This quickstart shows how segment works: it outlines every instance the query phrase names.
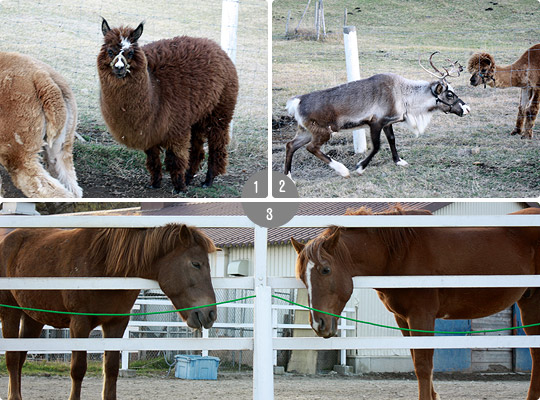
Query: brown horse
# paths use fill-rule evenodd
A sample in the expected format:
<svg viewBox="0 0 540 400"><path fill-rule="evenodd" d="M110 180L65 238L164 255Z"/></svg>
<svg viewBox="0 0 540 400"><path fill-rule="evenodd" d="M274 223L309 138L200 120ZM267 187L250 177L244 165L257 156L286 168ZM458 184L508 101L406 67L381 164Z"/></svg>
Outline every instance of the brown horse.
<svg viewBox="0 0 540 400"><path fill-rule="evenodd" d="M216 303L211 281L208 253L216 251L214 244L207 236L196 228L177 224L170 224L162 227L143 229L17 229L6 236L0 244L0 276L7 277L139 277L158 281L161 288L177 309ZM49 310L90 313L129 313L140 290L12 290L0 292L0 303ZM45 324L60 328L69 328L71 337L86 338L94 327L101 325L104 338L121 338L129 321L129 316L82 316L18 310L0 307L3 338L37 338ZM6 352L6 361L9 374L8 400L21 400L21 369L26 357L24 352ZM104 358L103 399L116 399L116 384L119 366L119 351L106 351ZM73 351L71 366L72 383L70 400L81 399L81 384L87 368L86 351ZM180 315L192 329L210 328L216 318L216 306L187 311L180 311Z"/></svg>
<svg viewBox="0 0 540 400"><path fill-rule="evenodd" d="M302 280L308 290L310 307L339 315L352 294L354 276L438 275L505 275L538 274L540 266L540 228L506 228L500 227L470 228L350 228L331 226L316 238L304 245L292 239L292 244L299 255L296 264L297 277ZM393 313L399 327L404 328L434 331L435 318L452 319L468 319L485 317L505 309L517 301L522 313L523 324L540 323L540 290L533 288L514 288L460 289L444 288L412 289L378 289L377 293L387 309ZM434 400L439 398L433 387L432 375L433 365L433 350L412 350L411 353L418 381L419 400ZM337 318L313 310L310 314L311 326L318 335L326 338L336 335ZM540 396L540 349L531 349L533 364L528 400L537 400ZM540 334L540 327L525 328L526 334ZM527 209L517 214L540 214L540 209ZM431 335L423 333L402 331L404 336ZM393 214L410 214L400 209L394 209ZM370 214L364 209L357 214Z"/></svg>

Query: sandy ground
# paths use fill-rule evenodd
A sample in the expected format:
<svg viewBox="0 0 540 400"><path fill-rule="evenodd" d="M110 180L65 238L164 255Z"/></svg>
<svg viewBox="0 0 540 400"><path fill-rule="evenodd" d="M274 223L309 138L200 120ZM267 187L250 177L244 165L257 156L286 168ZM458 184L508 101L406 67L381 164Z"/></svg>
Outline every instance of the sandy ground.
<svg viewBox="0 0 540 400"><path fill-rule="evenodd" d="M275 378L275 400L307 399L320 400L368 399L373 400L404 399L417 399L417 385L415 380L405 379L372 380L358 377L320 376L302 376L286 374ZM154 400L177 399L203 400L223 399L246 400L252 398L252 376L247 374L220 375L217 381L187 381L174 378L147 377L127 378L120 378L118 384L118 400L150 399ZM474 380L452 380L436 381L436 388L442 399L462 400L479 399L496 400L525 399L528 387L528 381L524 380L517 381L491 377L484 380ZM23 378L23 399L54 400L69 398L70 379L66 377L46 377L28 376ZM82 398L86 400L99 400L101 392L101 378L89 377L84 380ZM0 380L0 398L6 399L8 379L5 375Z"/></svg>

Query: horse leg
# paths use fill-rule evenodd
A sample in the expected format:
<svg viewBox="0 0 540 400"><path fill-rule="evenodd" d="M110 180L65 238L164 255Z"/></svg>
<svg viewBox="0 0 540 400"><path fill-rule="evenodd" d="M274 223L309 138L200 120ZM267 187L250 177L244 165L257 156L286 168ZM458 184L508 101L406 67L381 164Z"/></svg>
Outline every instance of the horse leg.
<svg viewBox="0 0 540 400"><path fill-rule="evenodd" d="M540 105L539 103L540 97L540 89L531 88L529 92L530 97L529 98L529 103L526 112L525 126L524 131L522 137L526 137L531 138L533 137L533 130L539 109Z"/></svg>
<svg viewBox="0 0 540 400"><path fill-rule="evenodd" d="M392 125L388 125L383 128L383 130L387 138L391 151L393 160L396 165L403 166L407 166L408 164L407 162L399 157L395 143L395 137Z"/></svg>
<svg viewBox="0 0 540 400"><path fill-rule="evenodd" d="M380 149L380 136L382 128L378 124L370 125L370 134L373 147L371 151L365 159L360 162L355 166L357 167L356 171L358 174L362 174L371 160Z"/></svg>
<svg viewBox="0 0 540 400"><path fill-rule="evenodd" d="M349 178L350 176L349 170L342 164L339 162L334 160L320 150L320 147L324 144L330 139L331 135L331 128L321 128L314 125L311 129L312 133L312 138L310 143L305 147L308 151L324 162L330 167L336 171L339 175L345 178Z"/></svg>
<svg viewBox="0 0 540 400"><path fill-rule="evenodd" d="M311 133L301 126L299 125L296 135L293 139L286 144L286 154L285 161L284 174L291 177L292 158L294 154L297 150L311 141L312 137Z"/></svg>
<svg viewBox="0 0 540 400"><path fill-rule="evenodd" d="M516 126L510 134L513 135L521 135L522 133L525 115L526 110L528 101L530 97L529 89L526 87L521 89L520 96L520 102L518 108L518 113L516 122Z"/></svg>
<svg viewBox="0 0 540 400"><path fill-rule="evenodd" d="M418 383L419 400L440 400L439 395L435 392L433 384L433 349L411 349L411 353ZM396 317L396 321L401 328L409 328L430 331L434 331L435 322L435 318L427 315L417 315L406 320ZM403 336L434 336L429 333L402 331Z"/></svg>
<svg viewBox="0 0 540 400"><path fill-rule="evenodd" d="M81 400L81 394L82 382L87 369L87 351L72 351L71 370L71 380L72 382L69 400ZM72 317L70 323L70 334L72 338L88 338L92 328L89 319L86 317Z"/></svg>
<svg viewBox="0 0 540 400"><path fill-rule="evenodd" d="M161 163L160 156L161 150L159 146L155 146L144 151L147 157L146 162L146 167L150 174L150 187L156 189L161 187L162 176L161 167Z"/></svg>
<svg viewBox="0 0 540 400"><path fill-rule="evenodd" d="M120 352L118 351L105 351L103 368L104 374L104 379L102 396L103 400L116 400L117 382L119 368ZM120 318L116 318L102 325L103 335L106 338L121 338L129 322L129 317L124 317Z"/></svg>
<svg viewBox="0 0 540 400"><path fill-rule="evenodd" d="M8 400L21 400L21 374L19 369L19 365L20 352L7 351L5 355L7 369L9 374L8 395ZM4 338L17 338L19 334L20 321L22 312L12 309L5 309L0 318L2 325L2 333Z"/></svg>
<svg viewBox="0 0 540 400"><path fill-rule="evenodd" d="M524 297L517 302L521 312L522 325L535 324L540 322L540 289L528 289L534 291L531 297L526 298ZM530 350L532 361L532 368L530 386L528 391L527 400L536 400L540 398L540 348L530 348ZM540 335L540 326L534 326L532 327L524 328L526 335Z"/></svg>

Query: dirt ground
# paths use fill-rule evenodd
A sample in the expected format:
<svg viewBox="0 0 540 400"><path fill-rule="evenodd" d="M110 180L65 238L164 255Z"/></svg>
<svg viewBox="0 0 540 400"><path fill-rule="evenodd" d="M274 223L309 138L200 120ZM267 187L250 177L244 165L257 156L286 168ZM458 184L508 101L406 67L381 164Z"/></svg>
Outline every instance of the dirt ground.
<svg viewBox="0 0 540 400"><path fill-rule="evenodd" d="M334 375L303 376L287 374L281 376L275 376L275 400L311 399L316 400L335 400L356 399L383 400L400 398L401 399L417 399L417 385L415 379L373 379L369 377L346 377ZM118 384L118 399L123 400L146 399L150 397L154 400L159 400L184 398L192 400L210 400L222 398L240 400L252 399L252 374L234 374L220 374L217 381L193 381L162 377L150 377L120 378ZM526 376L518 375L502 375L488 376L477 375L469 377L460 377L461 380L451 380L451 377L435 381L435 387L442 399L462 400L479 399L497 400L524 399L527 393L528 381ZM23 398L35 400L54 400L69 398L70 379L66 377L23 376ZM87 400L101 400L101 378L89 377L84 380L82 397ZM0 398L6 398L8 381L7 376L1 376L0 381Z"/></svg>

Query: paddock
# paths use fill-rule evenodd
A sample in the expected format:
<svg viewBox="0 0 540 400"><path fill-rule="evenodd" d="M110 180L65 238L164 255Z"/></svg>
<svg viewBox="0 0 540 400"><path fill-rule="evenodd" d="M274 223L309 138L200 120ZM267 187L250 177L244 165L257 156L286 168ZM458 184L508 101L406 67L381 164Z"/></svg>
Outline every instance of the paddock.
<svg viewBox="0 0 540 400"><path fill-rule="evenodd" d="M317 41L313 36L314 4L313 0L296 34L295 30L308 1L283 0L273 3L272 126L272 170L283 172L286 143L295 136L296 124L284 107L290 97L343 84L348 78L344 48L344 8L348 9L346 25L356 27L360 78L367 78L378 73L392 72L409 79L431 81L431 77L420 68L418 61L420 55L425 66L431 52L440 51L434 58L436 65L457 61L464 66L475 51L488 51L502 66L514 62L524 51L537 42L535 13L538 5L526 0L507 2L488 1L471 3L463 0L440 4L428 2L403 3L395 2L379 2L364 4L348 0L338 4L324 2L324 8L327 37ZM531 140L522 140L510 134L515 124L521 89L496 89L470 86L470 73L464 71L459 78L449 79L457 95L471 107L471 113L462 118L437 112L425 133L417 138L402 123L394 125L397 149L402 159L409 163L405 168L393 164L386 138L381 138L381 149L363 175L352 173L350 179L344 179L304 148L296 151L291 171L301 197L381 198L480 197L489 198L536 197L540 188L534 170L540 145L539 135ZM354 152L351 131L336 133L323 151L353 172L355 165L367 155Z"/></svg>
<svg viewBox="0 0 540 400"><path fill-rule="evenodd" d="M267 229L256 226L246 217L228 217L218 216L210 218L190 217L69 217L62 216L13 217L4 216L0 220L2 227L133 227L158 226L168 222L180 222L203 227L247 227L255 230L255 272L253 277L239 278L224 278L215 282L214 288L235 287L250 287L255 290L253 338L139 339L5 339L0 342L0 351L25 349L29 351L85 349L95 351L101 350L166 349L206 350L223 349L250 349L254 351L254 375L238 379L246 382L248 392L244 394L237 393L241 386L234 377L225 377L215 382L196 383L173 380L173 385L200 385L209 388L231 380L231 394L241 398L267 399L318 398L323 394L321 385L310 394L302 393L307 387L299 377L288 375L281 377L273 375L273 350L300 349L408 348L431 348L540 347L540 337L510 336L506 337L490 336L410 338L396 337L380 338L335 337L327 340L319 338L278 338L273 335L271 306L273 289L303 287L295 278L267 277L266 265ZM517 215L513 216L479 216L473 217L449 216L401 216L380 218L376 216L337 216L328 217L296 216L284 228L319 226L334 224L345 226L406 226L410 227L449 226L540 226L540 217ZM540 280L538 276L473 277L432 276L428 277L385 277L355 278L355 287L507 287L540 286ZM88 279L75 281L64 278L47 279L33 278L1 278L0 288L43 288L52 289L65 287L110 289L115 287L128 288L155 287L155 282L137 279ZM343 397L343 391L354 386L354 393L364 395L362 379L342 378L346 384L326 385ZM416 392L416 383L413 378L408 384L397 380L395 393L403 393L403 397L412 398ZM386 381L373 383L373 390L388 399L390 392ZM474 383L463 389L464 395L484 394L481 384L476 390ZM525 396L528 382L519 382L521 389L513 391L513 398ZM45 390L53 391L53 396L57 396L60 385L51 386L50 381L40 394L45 397ZM325 379L338 380L335 375L328 377L303 377L322 384ZM159 390L169 396L171 392L160 379ZM143 380L142 386L147 393L157 396L155 392L146 391L152 384ZM492 380L487 385L492 387L494 396L502 395L502 390L496 390ZM23 395L29 387L27 380L33 377L23 377ZM135 386L126 378L119 385ZM447 393L454 394L455 387L450 384ZM219 392L222 396L228 388L226 383ZM411 387L410 396L406 390L402 386ZM374 394L365 398L379 398Z"/></svg>

